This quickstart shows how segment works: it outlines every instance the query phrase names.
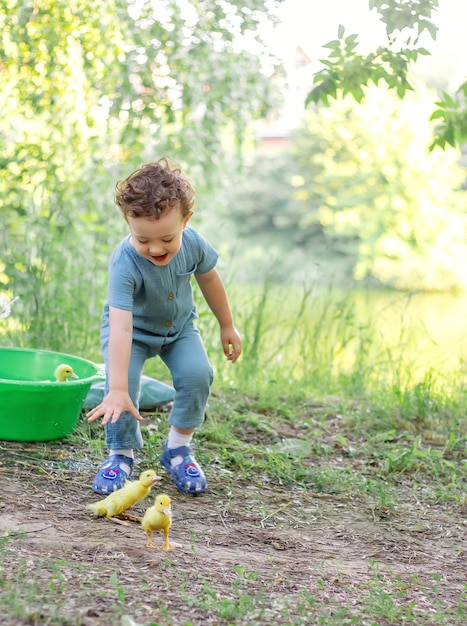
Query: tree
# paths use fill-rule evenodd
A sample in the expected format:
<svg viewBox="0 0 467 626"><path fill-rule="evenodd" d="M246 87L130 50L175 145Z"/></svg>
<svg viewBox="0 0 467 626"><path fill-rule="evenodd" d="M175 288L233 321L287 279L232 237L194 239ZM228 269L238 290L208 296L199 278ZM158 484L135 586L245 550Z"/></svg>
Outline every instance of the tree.
<svg viewBox="0 0 467 626"><path fill-rule="evenodd" d="M458 163L459 151L447 146L444 151L428 151L432 131L428 116L431 95L420 87L401 101L386 88L373 86L359 105L349 96L331 103L328 107L311 106L301 128L291 136L290 154L268 161L262 155L247 173L246 185L237 184L231 214L243 239L263 245L269 255L274 247L279 248L280 269L285 273L299 273L302 265L311 273L315 264L321 266L321 274L334 270L347 279L346 268L358 282L368 278L374 284L399 289L444 290L463 289L467 286L463 269L467 260L466 192L461 189L464 173ZM301 262L294 253L298 247L302 250Z"/></svg>
<svg viewBox="0 0 467 626"><path fill-rule="evenodd" d="M432 20L432 16L438 8L438 0L369 0L369 9L376 11L385 25L388 43L367 54L358 53L358 34L346 35L344 27L339 25L338 38L323 46L330 50L328 58L321 61L325 68L315 74L315 86L308 95L306 103L328 103L330 98L334 99L340 94L344 95L349 94L359 103L364 97L367 85L383 82L391 89L395 90L401 99L413 88L410 78L410 72L412 65L420 55L428 55L428 51L420 45L420 38L423 33L428 33L431 38L436 39L437 28ZM431 112L430 119L437 122L434 139L429 148L462 145L467 139L467 108L466 104L467 79L458 88L455 94L443 93L435 103L435 110Z"/></svg>
<svg viewBox="0 0 467 626"><path fill-rule="evenodd" d="M268 0L206 0L194 2L175 0L0 0L0 199L1 203L0 282L20 299L14 306L27 331L45 346L55 348L69 341L75 325L83 328L85 317L94 325L105 293L107 252L124 231L112 202L115 182L142 162L166 154L189 171L199 191L222 170L222 131L230 126L239 143L249 120L263 114L274 101L269 81L260 71L260 56L247 51L252 40L262 49L258 26L268 13ZM116 225L109 230L109 212Z"/></svg>
<svg viewBox="0 0 467 626"><path fill-rule="evenodd" d="M316 166L316 161L321 165L320 189L328 190L315 217L311 214L309 222L319 221L326 235L343 242L356 242L358 258L353 274L357 280L370 276L386 286L402 289L438 290L463 289L467 286L463 271L467 258L465 209L467 193L461 189L465 171L458 165L459 153L453 148L432 152L427 150L431 140L431 126L428 119L429 96L421 87L400 102L385 89L368 89L365 101L355 106L348 98L334 107L309 118L309 132L296 137L295 149L298 161L303 168ZM325 131L328 137L328 147L321 153L310 154L310 148ZM311 195L316 193L314 180L307 187ZM317 120L328 129L323 132L318 127Z"/></svg>

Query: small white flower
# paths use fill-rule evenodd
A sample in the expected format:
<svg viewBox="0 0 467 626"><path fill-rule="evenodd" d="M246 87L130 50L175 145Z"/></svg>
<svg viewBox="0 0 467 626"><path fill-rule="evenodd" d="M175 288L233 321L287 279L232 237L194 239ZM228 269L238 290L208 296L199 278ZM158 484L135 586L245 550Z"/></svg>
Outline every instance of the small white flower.
<svg viewBox="0 0 467 626"><path fill-rule="evenodd" d="M13 298L12 300L8 300L4 295L0 294L0 318L8 318L11 313L11 305L19 298L17 297Z"/></svg>

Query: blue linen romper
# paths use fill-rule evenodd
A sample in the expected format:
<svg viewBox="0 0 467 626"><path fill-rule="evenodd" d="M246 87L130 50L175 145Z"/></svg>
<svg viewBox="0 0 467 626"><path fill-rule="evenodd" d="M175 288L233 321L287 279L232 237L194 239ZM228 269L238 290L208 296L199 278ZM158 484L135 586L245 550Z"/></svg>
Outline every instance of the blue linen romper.
<svg viewBox="0 0 467 626"><path fill-rule="evenodd" d="M191 429L200 425L203 420L213 378L213 371L194 320L198 317L193 297L191 278L194 273L207 273L215 267L218 257L217 251L200 235L193 229L187 226L183 231L181 249L166 266L157 266L139 254L129 242L130 234L116 247L110 258L108 296L102 319L101 336L101 345L106 368L106 395L108 391L109 306L133 312L133 338L128 377L129 394L137 409L140 392L141 377L146 359L159 355L171 372L175 394L169 421L174 426L185 429ZM124 412L115 424L107 423L105 427L106 444L109 449L135 449L143 447L139 423L129 412Z"/></svg>

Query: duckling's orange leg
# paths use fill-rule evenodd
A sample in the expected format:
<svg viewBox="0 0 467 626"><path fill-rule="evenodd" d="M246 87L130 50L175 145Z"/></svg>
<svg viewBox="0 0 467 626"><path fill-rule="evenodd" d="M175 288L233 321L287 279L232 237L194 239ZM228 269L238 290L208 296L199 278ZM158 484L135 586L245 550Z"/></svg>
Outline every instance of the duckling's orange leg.
<svg viewBox="0 0 467 626"><path fill-rule="evenodd" d="M173 550L174 548L173 543L172 545L169 541L169 530L170 529L167 528L163 529L165 541L164 542L161 549L166 551Z"/></svg>
<svg viewBox="0 0 467 626"><path fill-rule="evenodd" d="M147 540L147 547L158 548L151 540L151 530L146 530Z"/></svg>
<svg viewBox="0 0 467 626"><path fill-rule="evenodd" d="M141 517L134 516L128 513L124 512L123 512L118 515L122 518L127 519L132 521L141 522Z"/></svg>
<svg viewBox="0 0 467 626"><path fill-rule="evenodd" d="M129 523L116 517L113 517L108 515L104 518L110 521L118 524L128 526L132 526Z"/></svg>

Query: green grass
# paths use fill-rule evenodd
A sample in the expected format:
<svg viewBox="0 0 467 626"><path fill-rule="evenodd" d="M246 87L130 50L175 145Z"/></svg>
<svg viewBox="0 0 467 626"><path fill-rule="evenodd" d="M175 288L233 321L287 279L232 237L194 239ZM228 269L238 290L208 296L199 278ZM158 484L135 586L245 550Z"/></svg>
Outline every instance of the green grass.
<svg viewBox="0 0 467 626"><path fill-rule="evenodd" d="M318 578L316 586L312 591L302 590L291 597L281 593L281 589L294 582L278 579L273 580L272 585L277 587L277 593L270 589L259 593L255 585L261 578L260 574L241 566L233 566L230 573L232 581L226 591L220 594L215 576L185 572L168 560L158 571L159 589L158 620L144 622L145 626L168 626L173 623L171 601L163 598L164 589L171 592L175 583L178 587L180 599L189 615L194 610L196 614L209 616L210 622L225 625L269 624L278 623L288 626L352 624L362 626L374 626L384 624L440 625L451 626L464 624L467 617L467 586L453 610L447 613L442 597L442 582L439 576L433 575L431 585L423 592L422 601L414 599L413 592L421 587L417 575L407 582L396 576L390 581L380 574L377 562L369 562L369 578L365 583L341 584L338 576ZM52 562L42 561L40 572L31 570L25 562L19 563L14 577L7 574L0 584L0 591L3 608L18 619L18 623L43 624L50 626L79 626L88 622L66 617L67 585L74 564L63 561ZM134 586L114 572L110 573L101 568L98 588L86 581L81 590L83 601L87 598L90 605L98 598L102 605L112 606L112 623L131 626L142 621L135 622L128 613L127 599L135 597ZM333 598L330 592L336 585L340 587L339 599ZM186 626L201 623L188 619L176 622ZM151 586L148 582L146 590L140 587L138 593L150 592ZM164 568L170 575L170 581L164 579ZM79 580L79 572L74 569L75 582ZM138 611L138 604L132 601L133 611Z"/></svg>
<svg viewBox="0 0 467 626"><path fill-rule="evenodd" d="M243 334L245 350L241 360L233 366L223 360L216 324L201 305L200 325L217 375L205 423L196 436L199 461L213 474L226 476L226 486L218 489L226 511L235 511L244 484L256 487L259 494L265 485L287 494L309 494L309 498L330 497L344 510L354 502L372 523L417 530L417 516L403 517L414 501L424 508L439 507L448 514L461 515L467 506L466 493L467 404L463 369L437 369L434 361L423 369L415 354L402 351L408 331L402 327L398 342L391 347L384 342L373 322L362 320L351 301L321 300L317 305L311 292L304 291L301 298L287 300L287 305L268 284L261 292L244 294L237 322ZM208 617L221 626L280 623L286 625L322 624L328 626L347 624L366 626L398 624L462 626L467 618L467 591L465 587L447 609L444 582L434 568L430 583L381 571L377 560L369 562L365 582L341 580L338 570L332 577L322 569L314 586L306 589L293 580L276 579L243 565L231 565L222 588L216 575L201 568L199 544L204 536L194 530L189 538L191 555L200 570L188 571L169 555L158 565L157 621L145 621L144 626L167 626L173 623L173 595L196 615ZM131 620L145 604L136 597L133 584L107 566L96 563L93 575L99 582L98 591L77 563L43 558L32 571L24 556L10 568L16 536L0 538L0 603L10 615L25 623L80 626L76 619L67 621L67 591L71 580L80 581L82 597L92 603L96 596L113 616L113 623L128 626L144 622ZM101 428L82 419L76 431L60 449L63 456L46 444L38 445L32 458L9 448L10 462L66 477L69 464L103 457L104 447ZM167 433L167 414L158 412L144 431L143 467L158 466L159 454ZM255 505L250 512L280 529L288 524L280 501L273 509ZM159 359L147 363L146 373L170 383L169 374ZM311 513L299 508L295 513L297 523L306 524ZM178 617L178 625L191 626L202 622ZM229 489L229 477L236 477Z"/></svg>

